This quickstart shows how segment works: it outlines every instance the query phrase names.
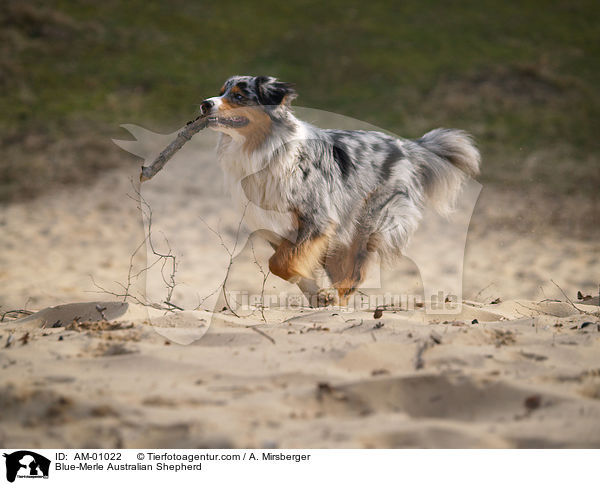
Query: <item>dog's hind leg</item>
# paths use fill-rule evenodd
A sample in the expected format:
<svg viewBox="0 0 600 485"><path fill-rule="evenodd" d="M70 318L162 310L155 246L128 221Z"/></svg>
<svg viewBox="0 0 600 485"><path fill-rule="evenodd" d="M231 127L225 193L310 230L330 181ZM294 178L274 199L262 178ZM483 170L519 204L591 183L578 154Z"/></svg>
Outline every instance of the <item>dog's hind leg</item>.
<svg viewBox="0 0 600 485"><path fill-rule="evenodd" d="M369 262L377 249L377 245L378 239L376 235L370 235L358 233L350 245L346 247L339 247L327 255L324 266L332 282L333 287L338 291L339 305L347 305L350 297L365 279Z"/></svg>

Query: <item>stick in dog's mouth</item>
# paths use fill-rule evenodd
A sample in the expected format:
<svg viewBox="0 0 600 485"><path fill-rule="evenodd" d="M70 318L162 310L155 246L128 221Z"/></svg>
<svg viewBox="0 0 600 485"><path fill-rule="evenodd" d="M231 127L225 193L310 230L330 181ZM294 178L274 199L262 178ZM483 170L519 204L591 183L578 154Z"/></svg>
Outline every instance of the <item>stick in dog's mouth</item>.
<svg viewBox="0 0 600 485"><path fill-rule="evenodd" d="M241 116L233 116L225 117L212 115L208 117L209 124L219 125L236 128L242 127L248 124L249 122L248 118Z"/></svg>
<svg viewBox="0 0 600 485"><path fill-rule="evenodd" d="M175 154L178 151L197 133L208 126L209 122L208 117L201 115L194 120L187 123L185 127L180 130L175 140L169 144L149 166L143 166L140 175L140 183L149 180L154 177Z"/></svg>

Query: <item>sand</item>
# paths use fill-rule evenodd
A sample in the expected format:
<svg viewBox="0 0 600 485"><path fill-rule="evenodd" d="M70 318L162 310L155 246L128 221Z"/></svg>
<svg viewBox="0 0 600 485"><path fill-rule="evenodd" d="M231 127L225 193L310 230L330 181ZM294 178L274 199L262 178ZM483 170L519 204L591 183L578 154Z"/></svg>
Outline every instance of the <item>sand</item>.
<svg viewBox="0 0 600 485"><path fill-rule="evenodd" d="M0 447L596 447L600 445L600 331L597 300L577 301L577 291L596 296L600 262L598 241L588 237L596 228L557 226L538 212L530 216L531 202L520 193L484 186L473 215L466 243L462 314L428 315L423 308L387 310L376 320L373 311L273 307L261 311L222 312L218 289L230 259L213 228L231 251L240 220L219 184L220 176L210 146L215 140L209 133L191 144L141 191L152 207L157 247L165 251L164 233L179 264L173 300L184 312L167 313L130 301L126 306L108 292L121 293L131 265L134 274L147 265L143 249L134 258L130 256L144 239L144 228L130 182L139 176L139 164L108 173L88 186L62 188L33 200L1 208L0 312L16 309L35 311L63 304L30 316L7 314L0 328ZM419 265L409 259L375 277L398 284L398 290L416 295L422 291L420 272L435 275L444 273L438 255L446 249L443 236L426 240L415 250ZM228 285L232 289L260 292L268 249L257 240L250 245L242 229ZM132 282L131 292L152 302L164 303L165 288L158 265ZM265 285L267 294L300 294L295 288L270 276ZM150 158L169 138L153 138L139 150Z"/></svg>
<svg viewBox="0 0 600 485"><path fill-rule="evenodd" d="M12 345L0 353L1 447L176 447L596 447L600 445L600 330L597 317L584 315L566 303L537 304L513 301L494 305L468 306L469 318L479 316L479 324L460 318L452 321L424 321L421 312L387 312L378 320L370 313L341 314L330 311L266 311L268 325L252 319L214 319L205 335L190 345L180 345L156 332L161 320L140 318L142 308L130 308L113 323L101 322L72 324L64 328L40 328L46 317L3 323L3 346L11 333ZM63 318L81 313L82 308L61 308ZM199 320L210 321L208 312L196 312ZM261 334L246 326L258 325ZM519 316L529 311L534 317Z"/></svg>

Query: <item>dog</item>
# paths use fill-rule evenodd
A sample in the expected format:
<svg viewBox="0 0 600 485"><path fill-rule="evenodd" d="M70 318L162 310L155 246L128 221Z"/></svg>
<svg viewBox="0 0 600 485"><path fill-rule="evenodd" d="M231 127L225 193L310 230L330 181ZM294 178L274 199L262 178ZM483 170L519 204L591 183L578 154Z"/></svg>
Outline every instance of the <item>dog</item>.
<svg viewBox="0 0 600 485"><path fill-rule="evenodd" d="M314 307L335 303L345 305L364 280L371 257L377 253L384 260L400 256L420 222L426 203L442 214L448 214L454 206L465 178L479 174L480 156L471 136L462 130L436 128L416 140L400 139L377 131L322 129L296 118L290 105L297 95L294 85L269 76L233 76L226 81L217 96L206 99L200 105L201 114L208 118L209 128L220 132L217 153L228 186L243 213L244 222L253 230L260 230L275 250L269 261L269 269L274 275L298 285ZM320 288L315 277L323 269L330 281L330 288Z"/></svg>

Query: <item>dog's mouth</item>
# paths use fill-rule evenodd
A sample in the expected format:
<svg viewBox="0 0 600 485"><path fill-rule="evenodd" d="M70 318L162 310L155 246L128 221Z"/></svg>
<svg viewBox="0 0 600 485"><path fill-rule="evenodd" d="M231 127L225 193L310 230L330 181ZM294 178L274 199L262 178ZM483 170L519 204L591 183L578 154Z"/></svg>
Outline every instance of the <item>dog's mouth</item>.
<svg viewBox="0 0 600 485"><path fill-rule="evenodd" d="M243 116L222 116L212 115L207 118L211 126L222 126L234 128L237 128L245 126L249 123L249 119Z"/></svg>

